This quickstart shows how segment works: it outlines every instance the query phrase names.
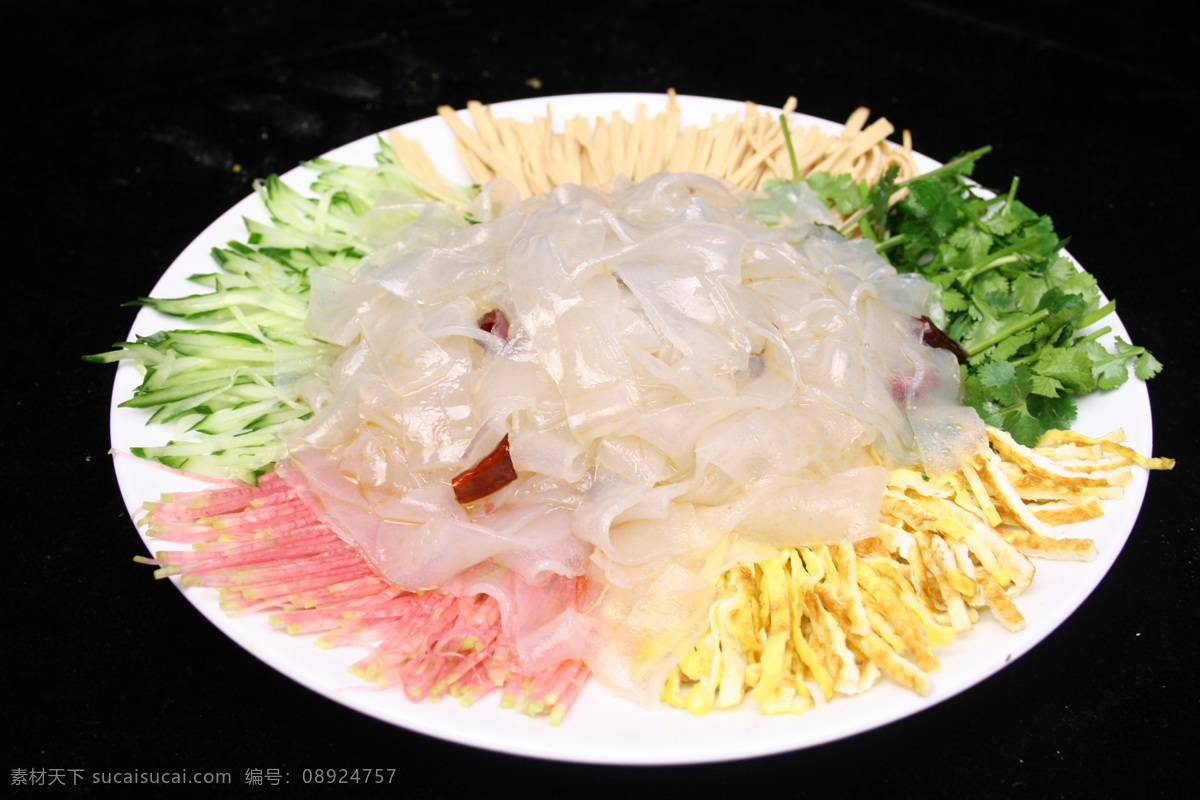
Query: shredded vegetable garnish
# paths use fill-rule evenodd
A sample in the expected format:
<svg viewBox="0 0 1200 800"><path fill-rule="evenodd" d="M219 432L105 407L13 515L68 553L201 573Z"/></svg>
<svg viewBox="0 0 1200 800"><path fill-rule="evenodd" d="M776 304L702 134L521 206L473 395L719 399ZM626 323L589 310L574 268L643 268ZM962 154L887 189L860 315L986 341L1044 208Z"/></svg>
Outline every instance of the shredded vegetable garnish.
<svg viewBox="0 0 1200 800"><path fill-rule="evenodd" d="M823 133L816 125L790 132L776 116L761 111L748 101L742 114L712 119L710 126L680 125L680 110L673 90L663 112L649 118L645 104L639 104L634 120L625 120L618 111L608 119L598 116L593 123L579 116L563 120L563 131L555 131L552 110L528 123L493 116L488 106L472 101L466 105L474 127L466 125L448 105L437 109L457 138L459 153L473 178L481 184L498 176L512 183L526 199L566 184L603 185L621 175L638 182L658 172L698 173L719 177L746 189L759 189L772 180L797 179L821 173L847 176L847 180L876 182L893 166L901 177L919 174L912 156L912 138L906 130L900 147L886 141L895 128L883 117L867 125L869 109L857 108L839 134ZM796 99L790 97L784 108L785 117L795 109Z"/></svg>
<svg viewBox="0 0 1200 800"><path fill-rule="evenodd" d="M1088 561L1098 553L1092 540L1057 536L1050 526L1093 519L1103 513L1099 498L1118 498L1134 464L1167 470L1174 466L1170 459L1148 460L1121 444L1122 431L1099 439L1051 430L1034 450L1017 444L1000 431L990 430L999 452L987 450L957 472L932 481L910 469L895 470L885 491L878 535L851 543L786 549L777 557L752 565L738 565L719 578L720 597L710 609L709 629L666 682L662 699L697 714L740 704L747 692L764 713L799 713L816 705L808 683L816 684L822 701L863 692L884 675L922 695L932 690L932 672L940 666L934 650L951 646L956 635L971 630L984 608L1008 631L1023 630L1026 620L1012 600L1034 581L1033 558Z"/></svg>
<svg viewBox="0 0 1200 800"><path fill-rule="evenodd" d="M361 646L370 651L353 666L351 672L380 689L398 687L413 701L436 700L448 695L467 706L495 689L502 690L502 705L559 723L586 680L588 670L577 662L564 662L535 673L522 668L501 625L500 605L487 594L460 596L449 593L400 591L378 576L354 549L319 521L285 481L272 472L255 487L239 486L166 496L150 505L144 521L148 534L162 541L189 543L195 551L164 550L140 562L157 566L156 578L179 576L184 586L210 587L222 591L222 608L232 616L271 611L270 624L294 635L320 633L319 647Z"/></svg>

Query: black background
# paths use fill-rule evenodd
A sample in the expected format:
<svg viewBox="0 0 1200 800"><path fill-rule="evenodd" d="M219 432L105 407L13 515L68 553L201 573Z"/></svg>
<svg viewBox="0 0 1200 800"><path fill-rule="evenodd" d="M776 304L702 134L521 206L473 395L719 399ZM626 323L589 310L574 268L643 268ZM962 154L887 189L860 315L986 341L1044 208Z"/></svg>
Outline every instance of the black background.
<svg viewBox="0 0 1200 800"><path fill-rule="evenodd" d="M0 262L8 278L4 344L11 379L3 394L0 464L8 498L3 563L4 769L231 771L238 783L249 767L289 772L288 795L332 794L331 788L297 785L304 768L396 767L392 793L404 797L556 797L644 788L680 796L798 793L989 797L1110 797L1165 794L1174 776L1195 778L1198 697L1195 411L1197 147L1197 30L1157 3L1004 2L995 4L710 2L499 4L456 2L56 2L5 4L3 164L8 250ZM351 712L277 675L207 624L176 590L130 559L143 548L123 508L106 451L112 369L79 360L125 336L135 311L120 304L147 291L176 254L214 218L251 191L250 182L380 129L432 115L437 105L594 91L665 91L780 104L793 93L804 113L841 120L860 103L914 132L917 149L939 160L988 143L995 148L975 174L984 184L1005 186L1019 174L1024 202L1048 214L1118 307L1134 341L1150 348L1167 366L1151 385L1158 453L1180 458L1176 472L1154 475L1136 531L1113 570L1083 607L1049 639L979 687L907 720L808 751L735 763L665 768L594 767L521 759L432 740ZM22 790L41 795L90 790L81 786ZM285 791L246 786L250 797Z"/></svg>

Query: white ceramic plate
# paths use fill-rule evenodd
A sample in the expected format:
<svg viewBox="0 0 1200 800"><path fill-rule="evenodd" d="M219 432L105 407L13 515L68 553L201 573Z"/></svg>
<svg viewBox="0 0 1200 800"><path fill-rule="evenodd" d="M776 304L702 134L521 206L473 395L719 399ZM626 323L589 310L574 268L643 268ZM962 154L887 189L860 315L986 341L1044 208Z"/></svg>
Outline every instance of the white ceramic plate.
<svg viewBox="0 0 1200 800"><path fill-rule="evenodd" d="M1137 471L1123 501L1110 503L1106 517L1076 527L1073 532L1096 539L1101 555L1091 564L1038 561L1035 583L1016 602L1029 623L1024 632L1009 634L985 613L976 628L937 653L942 663L931 694L923 698L886 680L862 696L840 697L799 716L763 716L749 701L737 709L696 717L675 709L649 710L620 699L592 680L559 727L499 708L497 692L467 710L453 702L414 704L397 691L378 692L359 683L346 669L363 654L359 649L319 650L309 637L291 637L268 627L265 614L233 620L220 612L214 590L191 588L180 590L212 623L262 661L304 685L355 710L411 730L463 744L520 755L568 761L619 764L672 764L723 761L800 749L867 731L933 706L989 677L1042 640L1079 607L1111 567L1132 529L1145 492L1146 474ZM245 238L243 216L267 221L265 210L256 197L249 197L221 216L181 253L152 290L156 297L177 297L196 291L185 279L191 274L211 271L210 248ZM1123 426L1133 447L1147 454L1151 450L1151 414L1145 385L1133 379L1118 391L1086 398L1080 404L1076 430L1095 436ZM642 102L651 116L665 105L665 95L597 94L558 97L494 104L495 114L527 119L545 113L548 104L557 120L576 115L606 116L616 108L629 120ZM115 381L111 417L113 449L127 452L131 446L165 443L172 431L145 427L146 412L116 408L140 382L134 366L122 362ZM114 469L130 512L161 493L199 485L149 464L118 456ZM402 126L406 136L420 140L445 177L464 183L468 180L443 121L435 117ZM742 102L680 96L684 123L708 124L711 115L741 112ZM328 153L328 158L349 163L373 164L376 138L368 137ZM137 317L130 336L176 327L179 323L145 308ZM314 174L299 168L283 177L290 185L305 191ZM802 117L797 122L837 130L840 124ZM1104 322L1128 340L1122 324L1112 316ZM164 548L160 541L146 541L150 551ZM923 170L936 165L923 157Z"/></svg>

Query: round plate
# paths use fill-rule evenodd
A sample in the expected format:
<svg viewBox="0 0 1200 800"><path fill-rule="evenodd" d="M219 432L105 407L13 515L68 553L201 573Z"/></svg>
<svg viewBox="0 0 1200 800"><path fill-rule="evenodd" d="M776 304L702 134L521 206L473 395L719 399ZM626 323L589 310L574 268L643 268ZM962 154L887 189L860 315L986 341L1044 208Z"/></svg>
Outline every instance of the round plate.
<svg viewBox="0 0 1200 800"><path fill-rule="evenodd" d="M408 729L455 742L513 754L568 761L616 764L677 764L732 760L805 748L873 729L940 703L992 675L1043 639L1079 607L1111 567L1132 529L1145 494L1146 474L1137 469L1124 500L1108 503L1106 517L1073 527L1071 534L1095 538L1101 555L1091 563L1038 561L1035 583L1015 601L1028 621L1024 632L1010 634L985 613L975 628L936 653L943 665L933 676L932 694L923 698L885 679L859 697L838 696L799 716L763 716L753 703L699 717L671 708L647 709L617 697L592 679L560 726L500 708L498 691L467 709L453 702L411 703L398 691L377 691L361 683L346 671L364 652L356 648L321 650L313 645L314 636L293 637L268 627L266 614L230 619L219 608L215 590L181 587L185 596L214 625L262 661L309 688L348 707ZM245 238L244 217L268 221L264 206L252 195L218 218L181 253L154 287L153 296L176 297L196 292L186 276L212 270L210 248ZM1148 396L1143 382L1131 380L1118 390L1082 399L1075 430L1095 436L1123 426L1131 446L1143 453L1151 452L1152 427ZM552 108L553 118L608 116L615 109L631 120L642 102L651 117L665 106L665 94L595 94L553 97L493 104L493 114L527 120ZM165 443L174 431L146 426L147 412L118 408L140 382L135 366L123 361L117 371L110 414L113 450L126 453L133 446ZM150 463L118 455L114 460L120 489L131 513L162 493L203 485ZM401 126L406 137L419 140L445 177L465 184L469 180L444 121L435 117ZM683 124L707 125L713 114L741 113L745 103L680 95ZM334 150L326 157L348 163L372 164L378 141L373 135ZM143 308L129 336L178 327L177 320ZM300 167L282 177L293 187L306 192L315 174ZM796 123L837 131L840 124L797 115ZM1128 341L1128 334L1114 314L1103 322ZM937 165L923 155L917 161L924 171ZM146 539L150 552L171 545Z"/></svg>

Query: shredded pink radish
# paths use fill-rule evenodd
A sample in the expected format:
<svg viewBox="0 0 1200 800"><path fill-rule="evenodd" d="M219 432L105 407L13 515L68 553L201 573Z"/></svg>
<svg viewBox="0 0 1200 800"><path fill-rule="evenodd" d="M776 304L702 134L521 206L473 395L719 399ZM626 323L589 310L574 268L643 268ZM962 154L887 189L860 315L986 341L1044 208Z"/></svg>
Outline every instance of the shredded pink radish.
<svg viewBox="0 0 1200 800"><path fill-rule="evenodd" d="M399 688L413 701L435 700L448 695L467 705L500 687L503 705L559 723L588 677L587 667L573 660L538 673L522 669L502 629L499 602L484 593L465 598L436 592L404 592L379 577L358 552L313 516L292 488L272 472L254 486L224 483L205 490L164 495L160 502L148 504L144 523L149 534L168 541L190 543L193 550L160 550L153 559L138 557L137 561L157 566L156 578L179 577L183 585L215 588L221 592L223 610L236 616L273 610L269 623L291 634L323 633L316 643L323 647L357 646L370 650L350 671L380 689Z"/></svg>

